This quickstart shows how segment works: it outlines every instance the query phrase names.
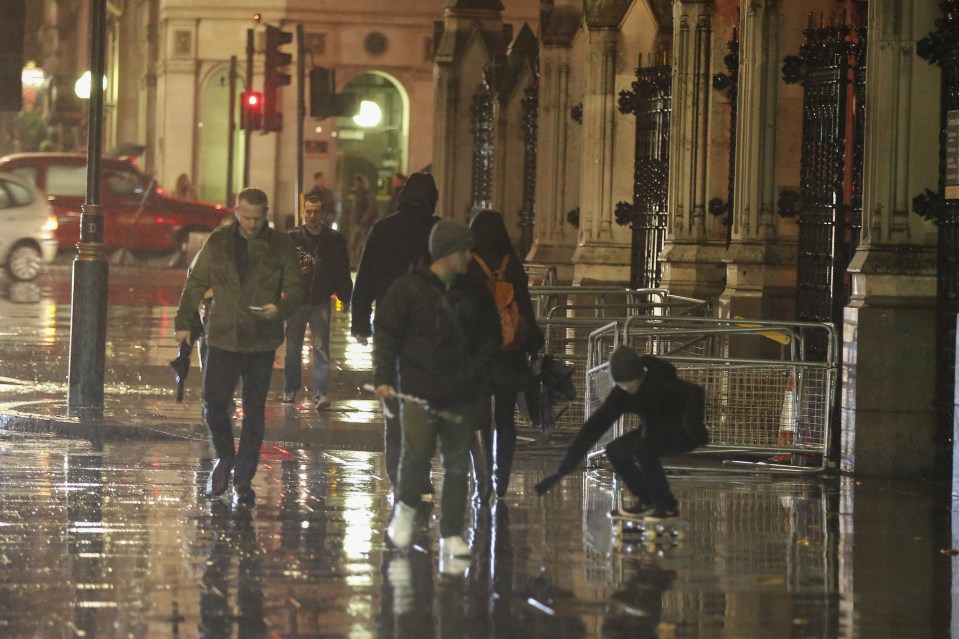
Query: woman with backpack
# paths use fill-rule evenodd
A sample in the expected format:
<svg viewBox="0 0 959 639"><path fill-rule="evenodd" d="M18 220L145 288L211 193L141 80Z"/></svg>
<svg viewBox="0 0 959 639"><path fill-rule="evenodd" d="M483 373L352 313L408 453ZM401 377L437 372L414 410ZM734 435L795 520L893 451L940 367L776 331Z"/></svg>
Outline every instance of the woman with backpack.
<svg viewBox="0 0 959 639"><path fill-rule="evenodd" d="M498 497L503 498L507 491L516 443L515 407L518 394L530 375L529 358L536 355L544 344L543 333L537 324L522 262L514 250L501 214L491 210L482 210L473 217L470 227L473 237L472 260L469 273L490 290L500 314L503 336L503 347L494 357L486 377L490 393L481 403L479 420L480 428L471 450L476 491L473 499L488 500L493 489Z"/></svg>

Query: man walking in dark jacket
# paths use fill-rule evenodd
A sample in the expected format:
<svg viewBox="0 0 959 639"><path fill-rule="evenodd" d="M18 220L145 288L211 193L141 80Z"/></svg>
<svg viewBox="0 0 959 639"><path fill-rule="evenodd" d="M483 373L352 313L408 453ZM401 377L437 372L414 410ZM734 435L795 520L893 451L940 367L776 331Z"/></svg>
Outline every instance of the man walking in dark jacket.
<svg viewBox="0 0 959 639"><path fill-rule="evenodd" d="M336 212L327 210L319 196L311 195L306 198L303 216L305 223L289 232L295 244L306 291L305 303L295 311L286 323L286 353L284 365L285 385L283 403L292 404L302 383L302 348L307 323L310 327L313 355L313 397L315 408L319 411L329 408L328 385L330 365L329 345L331 306L331 297L334 293L342 303L349 304L353 287L350 273L346 239L330 227Z"/></svg>
<svg viewBox="0 0 959 639"><path fill-rule="evenodd" d="M361 344L366 344L372 333L371 318L374 301L379 314L380 304L393 282L416 266L427 266L430 261L428 241L431 229L438 218L434 216L438 193L432 175L418 171L409 177L400 192L396 212L377 221L369 233L357 272L351 307L351 333ZM392 484L396 485L401 439L398 407L395 399L385 399L385 423L384 446L387 474ZM428 485L422 488L429 491Z"/></svg>
<svg viewBox="0 0 959 639"><path fill-rule="evenodd" d="M189 341L191 322L205 293L212 289L205 326L208 351L204 368L203 395L204 416L218 460L207 481L207 495L217 497L226 491L232 470L236 502L252 506L256 498L252 486L265 429L265 405L272 372L275 351L283 342L283 321L293 313L303 297L302 281L291 237L269 227L267 223L268 199L262 189L246 188L238 196L235 210L236 220L229 226L214 230L191 264L174 323L177 343ZM235 450L229 407L236 385L242 379L243 420L239 448Z"/></svg>
<svg viewBox="0 0 959 639"><path fill-rule="evenodd" d="M481 382L491 359L501 345L500 321L491 297L483 285L466 276L470 261L470 232L464 225L445 218L436 224L428 240L433 263L397 279L377 310L373 350L375 386L382 397L392 397L396 390L424 399L431 410L411 401L401 401L402 449L394 514L387 532L394 545L404 550L411 546L415 511L421 497L421 488L428 477L431 459L439 439L444 473L440 529L441 559L468 556L471 550L462 537L468 485L469 448L476 426L476 412Z"/></svg>

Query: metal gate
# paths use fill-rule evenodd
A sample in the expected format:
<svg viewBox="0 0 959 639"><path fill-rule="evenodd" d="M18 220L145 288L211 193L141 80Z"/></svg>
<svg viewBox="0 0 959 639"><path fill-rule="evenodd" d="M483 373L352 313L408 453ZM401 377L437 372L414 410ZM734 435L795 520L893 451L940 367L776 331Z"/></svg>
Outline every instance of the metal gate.
<svg viewBox="0 0 959 639"><path fill-rule="evenodd" d="M471 108L471 131L473 144L471 186L471 204L474 210L490 209L492 205L492 191L494 156L494 136L492 67L488 66L484 74L484 81L478 86L473 98Z"/></svg>
<svg viewBox="0 0 959 639"><path fill-rule="evenodd" d="M636 68L636 79L629 90L620 91L619 108L621 113L636 115L633 203L618 202L615 213L617 223L632 228L630 284L634 288L655 288L660 285L662 276L659 256L663 248L666 234L667 216L671 103L671 67L667 65Z"/></svg>
<svg viewBox="0 0 959 639"><path fill-rule="evenodd" d="M866 30L844 23L844 17L830 25L812 26L812 15L799 56L789 56L784 62L783 72L786 83L801 82L804 87L800 182L800 201L796 304L798 319L802 321L829 321L840 325L844 307L850 298L846 268L858 242L861 216L862 146L865 77ZM824 353L827 344L812 345L817 352Z"/></svg>
<svg viewBox="0 0 959 639"><path fill-rule="evenodd" d="M937 262L937 360L936 366L937 402L937 468L948 468L951 461L955 389L956 323L959 312L959 184L959 180L947 178L946 151L945 146L949 129L959 129L959 0L940 0L939 5L943 16L936 20L937 29L917 43L916 51L920 57L941 67L940 155L938 193L929 192L914 199L914 209L925 218L936 221L938 225Z"/></svg>

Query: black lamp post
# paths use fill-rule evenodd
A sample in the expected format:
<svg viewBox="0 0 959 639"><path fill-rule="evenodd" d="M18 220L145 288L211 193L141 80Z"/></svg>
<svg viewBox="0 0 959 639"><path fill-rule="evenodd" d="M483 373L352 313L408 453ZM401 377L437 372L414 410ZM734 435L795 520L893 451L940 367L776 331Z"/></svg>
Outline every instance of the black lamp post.
<svg viewBox="0 0 959 639"><path fill-rule="evenodd" d="M102 81L105 66L106 0L91 0L90 58L91 86L88 117L87 174L86 200L81 210L80 235L77 254L73 266L71 317L71 334L67 406L69 414L82 414L102 411L104 402L104 384L108 266L104 245L104 219L100 200L100 170L102 151L103 112L104 96Z"/></svg>

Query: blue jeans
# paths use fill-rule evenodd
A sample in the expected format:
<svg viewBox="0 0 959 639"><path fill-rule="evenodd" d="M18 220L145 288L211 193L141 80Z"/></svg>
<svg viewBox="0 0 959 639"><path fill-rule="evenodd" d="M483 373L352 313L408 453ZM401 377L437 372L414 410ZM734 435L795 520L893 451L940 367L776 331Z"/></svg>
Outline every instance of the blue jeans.
<svg viewBox="0 0 959 639"><path fill-rule="evenodd" d="M284 363L285 393L292 393L300 390L302 383L302 348L307 324L309 324L312 337L313 365L314 372L313 381L313 395L318 396L327 394L330 365L329 345L331 305L329 301L317 305L301 306L286 321L286 354Z"/></svg>
<svg viewBox="0 0 959 639"><path fill-rule="evenodd" d="M273 367L274 351L250 352L233 352L209 346L204 370L203 399L204 418L208 428L212 445L218 458L227 462L233 467L234 484L252 481L256 471L265 430L265 406ZM238 449L234 452L234 441L229 406L237 384L242 379L242 394L243 416L241 435Z"/></svg>

